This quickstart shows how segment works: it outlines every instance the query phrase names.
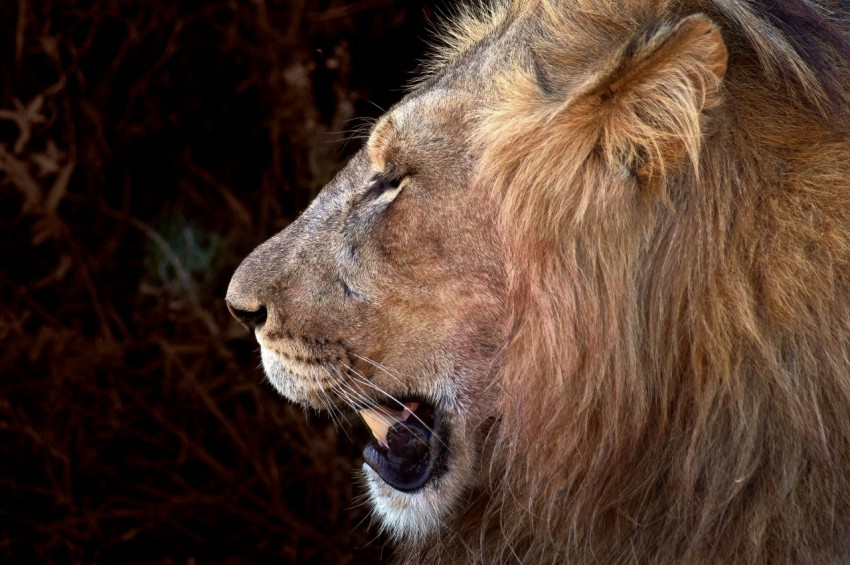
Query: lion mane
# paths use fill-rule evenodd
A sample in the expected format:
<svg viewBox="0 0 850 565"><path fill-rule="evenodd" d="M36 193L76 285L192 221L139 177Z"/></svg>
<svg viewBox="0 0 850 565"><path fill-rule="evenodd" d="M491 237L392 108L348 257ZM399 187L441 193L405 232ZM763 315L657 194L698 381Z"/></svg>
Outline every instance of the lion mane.
<svg viewBox="0 0 850 565"><path fill-rule="evenodd" d="M432 73L487 48L487 38L523 20L535 64L519 61L499 76L499 104L482 108L474 138L482 156L475 182L497 198L508 248L511 336L499 359L502 376L497 412L482 453L482 484L439 537L401 546L399 557L408 562L825 563L850 559L850 90L847 34L838 5L788 0L760 3L729 0L695 1L523 0L464 12L445 33Z"/></svg>

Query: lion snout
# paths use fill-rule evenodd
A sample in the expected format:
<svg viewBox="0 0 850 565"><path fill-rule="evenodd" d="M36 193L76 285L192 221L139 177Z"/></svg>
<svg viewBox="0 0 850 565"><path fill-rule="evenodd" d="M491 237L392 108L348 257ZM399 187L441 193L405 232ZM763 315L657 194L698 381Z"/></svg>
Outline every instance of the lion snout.
<svg viewBox="0 0 850 565"><path fill-rule="evenodd" d="M229 311L238 322L253 332L259 330L268 322L279 317L287 281L291 270L288 266L293 262L286 251L291 245L285 230L259 246L243 260L232 276L226 293L225 302Z"/></svg>
<svg viewBox="0 0 850 565"><path fill-rule="evenodd" d="M225 299L228 309L237 321L259 337L274 340L279 336L294 335L324 336L331 328L326 327L327 319L336 319L343 300L343 290L336 289L337 269L328 265L327 251L315 243L313 238L304 237L303 228L307 214L281 232L261 244L244 259L232 276Z"/></svg>

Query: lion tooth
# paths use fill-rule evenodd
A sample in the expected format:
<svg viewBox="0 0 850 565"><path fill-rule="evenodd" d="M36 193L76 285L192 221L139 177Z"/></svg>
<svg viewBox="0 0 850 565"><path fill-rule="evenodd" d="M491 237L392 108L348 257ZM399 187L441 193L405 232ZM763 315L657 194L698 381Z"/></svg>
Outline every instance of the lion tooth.
<svg viewBox="0 0 850 565"><path fill-rule="evenodd" d="M373 435L378 442L386 447L387 443L387 434L390 428L397 423L404 422L419 405L416 403L408 403L403 410L396 411L383 407L376 407L359 411L359 414L370 429Z"/></svg>

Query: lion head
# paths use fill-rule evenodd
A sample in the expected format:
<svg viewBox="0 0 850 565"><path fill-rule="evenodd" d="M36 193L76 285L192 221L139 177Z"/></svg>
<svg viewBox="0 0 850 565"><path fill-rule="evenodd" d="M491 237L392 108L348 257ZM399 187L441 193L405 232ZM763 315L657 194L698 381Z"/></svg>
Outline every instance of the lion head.
<svg viewBox="0 0 850 565"><path fill-rule="evenodd" d="M689 1L519 0L460 14L424 78L374 125L367 143L294 223L258 247L235 272L226 297L231 312L256 334L268 379L287 399L319 410L355 409L375 436L364 451L364 478L376 514L400 543L399 558L411 562L830 562L850 559L850 96L849 46L835 6L788 0L767 6L738 0Z"/></svg>

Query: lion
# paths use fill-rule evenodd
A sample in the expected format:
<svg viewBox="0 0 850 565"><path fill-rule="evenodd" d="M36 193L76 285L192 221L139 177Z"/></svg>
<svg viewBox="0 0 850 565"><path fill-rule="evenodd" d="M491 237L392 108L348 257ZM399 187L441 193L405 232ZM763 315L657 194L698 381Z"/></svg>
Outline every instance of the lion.
<svg viewBox="0 0 850 565"><path fill-rule="evenodd" d="M358 411L373 433L364 450L363 478L375 515L398 544L397 558L404 563L829 563L850 561L850 56L845 15L836 4L799 0L758 3L739 0L516 0L462 10L443 33L444 43L410 92L375 123L364 146L296 221L253 251L234 274L226 298L230 311L255 334L269 381L289 400L319 411Z"/></svg>

